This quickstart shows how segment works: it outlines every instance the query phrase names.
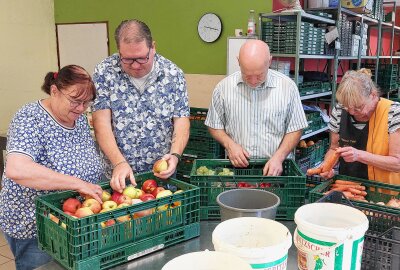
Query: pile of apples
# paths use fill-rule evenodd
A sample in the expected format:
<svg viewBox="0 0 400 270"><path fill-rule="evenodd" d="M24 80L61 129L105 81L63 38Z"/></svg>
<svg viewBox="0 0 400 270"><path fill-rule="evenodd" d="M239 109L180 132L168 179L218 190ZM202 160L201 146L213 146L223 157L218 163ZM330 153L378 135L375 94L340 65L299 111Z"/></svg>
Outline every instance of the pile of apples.
<svg viewBox="0 0 400 270"><path fill-rule="evenodd" d="M87 198L82 202L76 198L69 198L65 200L62 206L63 212L75 218L81 218L95 214L102 213L116 209L131 206L131 205L157 199L179 193L184 191L182 190L176 190L175 192L160 186L158 186L156 181L151 179L144 181L141 189L135 187L131 185L125 188L122 193L113 190L111 194L103 189L102 196L102 204L93 198ZM161 205L155 209L153 208L140 211L134 213L133 218L138 218L152 214L155 210L160 211L168 209L169 205ZM100 226L104 227L113 225L117 222L124 222L132 219L131 215L124 215L126 216L117 217L116 220L112 219L102 222ZM53 215L49 214L50 219L59 224L59 219ZM180 202L175 202L170 205L170 207L175 207L180 205ZM65 229L66 227L64 223L60 225Z"/></svg>

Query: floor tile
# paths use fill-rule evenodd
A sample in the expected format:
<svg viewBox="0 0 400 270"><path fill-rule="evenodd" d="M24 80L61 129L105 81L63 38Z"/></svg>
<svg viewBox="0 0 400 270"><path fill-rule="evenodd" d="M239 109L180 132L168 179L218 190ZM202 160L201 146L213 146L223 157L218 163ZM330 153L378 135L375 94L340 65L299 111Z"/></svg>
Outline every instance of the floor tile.
<svg viewBox="0 0 400 270"><path fill-rule="evenodd" d="M14 259L14 257L8 245L4 245L6 246L1 246L0 249L0 255L1 255L10 259Z"/></svg>
<svg viewBox="0 0 400 270"><path fill-rule="evenodd" d="M10 260L10 261L4 264L0 265L0 270L16 270L15 263L13 260Z"/></svg>

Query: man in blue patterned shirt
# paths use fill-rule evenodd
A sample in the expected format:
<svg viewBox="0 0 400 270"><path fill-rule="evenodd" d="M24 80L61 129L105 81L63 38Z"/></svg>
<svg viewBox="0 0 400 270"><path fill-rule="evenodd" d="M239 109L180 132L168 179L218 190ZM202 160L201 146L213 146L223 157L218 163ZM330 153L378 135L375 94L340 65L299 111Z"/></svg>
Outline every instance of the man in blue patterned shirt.
<svg viewBox="0 0 400 270"><path fill-rule="evenodd" d="M169 60L156 53L155 41L153 41L149 27L143 22L136 20L128 20L121 23L115 31L115 38L119 52L110 56L97 65L93 77L97 91L97 96L93 106L93 120L96 137L108 165L108 175L111 179L111 185L114 190L121 191L125 186L125 179L130 178L131 182L135 184L133 172L142 172L151 170L155 161L162 158L168 161L168 170L155 176L165 179L171 176L175 171L181 155L187 143L189 135L189 110L186 84L182 70Z"/></svg>

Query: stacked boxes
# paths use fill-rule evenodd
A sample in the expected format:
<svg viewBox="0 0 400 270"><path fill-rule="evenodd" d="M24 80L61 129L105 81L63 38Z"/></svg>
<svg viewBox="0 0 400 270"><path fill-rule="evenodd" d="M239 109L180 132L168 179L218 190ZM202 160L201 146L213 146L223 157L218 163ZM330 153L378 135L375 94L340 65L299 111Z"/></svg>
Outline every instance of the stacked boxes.
<svg viewBox="0 0 400 270"><path fill-rule="evenodd" d="M392 90L397 89L399 85L398 84L399 77L398 70L398 65L396 64L383 64L379 66L378 75L378 81L377 79L378 84L383 92L386 93L390 92Z"/></svg>
<svg viewBox="0 0 400 270"><path fill-rule="evenodd" d="M342 14L339 22L340 38L341 46L340 55L343 56L351 56L352 52L352 33L353 23L349 21L348 22L347 16L346 14Z"/></svg>
<svg viewBox="0 0 400 270"><path fill-rule="evenodd" d="M273 60L270 67L272 69L280 72L286 75L286 76L290 76L290 62L288 61L279 61Z"/></svg>
<svg viewBox="0 0 400 270"><path fill-rule="evenodd" d="M324 54L325 38L325 28L316 28L313 24L306 22L301 22L299 36L300 34L299 40L297 40L297 22L278 23L268 22L263 22L262 27L262 39L270 45L271 52L274 53L295 54L298 46L299 48L299 54L316 54L320 55Z"/></svg>

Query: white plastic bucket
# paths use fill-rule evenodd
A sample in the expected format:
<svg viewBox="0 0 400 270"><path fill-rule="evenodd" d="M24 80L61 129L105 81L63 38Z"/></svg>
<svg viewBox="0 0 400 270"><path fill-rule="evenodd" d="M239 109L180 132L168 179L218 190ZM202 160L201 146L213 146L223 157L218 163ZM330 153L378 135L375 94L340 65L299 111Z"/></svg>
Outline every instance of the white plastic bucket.
<svg viewBox="0 0 400 270"><path fill-rule="evenodd" d="M283 225L273 220L255 217L241 217L227 220L217 225L212 234L212 240L215 250L229 253L243 259L249 263L253 269L265 270L270 269L276 269L285 270L287 266L288 251L292 244L292 237L288 229Z"/></svg>
<svg viewBox="0 0 400 270"><path fill-rule="evenodd" d="M163 266L162 270L223 270L227 269L234 270L250 270L252 269L249 264L242 259L230 254L221 252L209 251L205 251L201 252L194 252L185 254L175 258Z"/></svg>
<svg viewBox="0 0 400 270"><path fill-rule="evenodd" d="M356 270L360 269L364 235L368 227L368 220L364 213L354 208L345 205L329 203L315 203L301 206L295 213L295 222L297 225L294 235L294 243L298 250L298 268L301 270L311 269L326 270L336 270L340 269Z"/></svg>

